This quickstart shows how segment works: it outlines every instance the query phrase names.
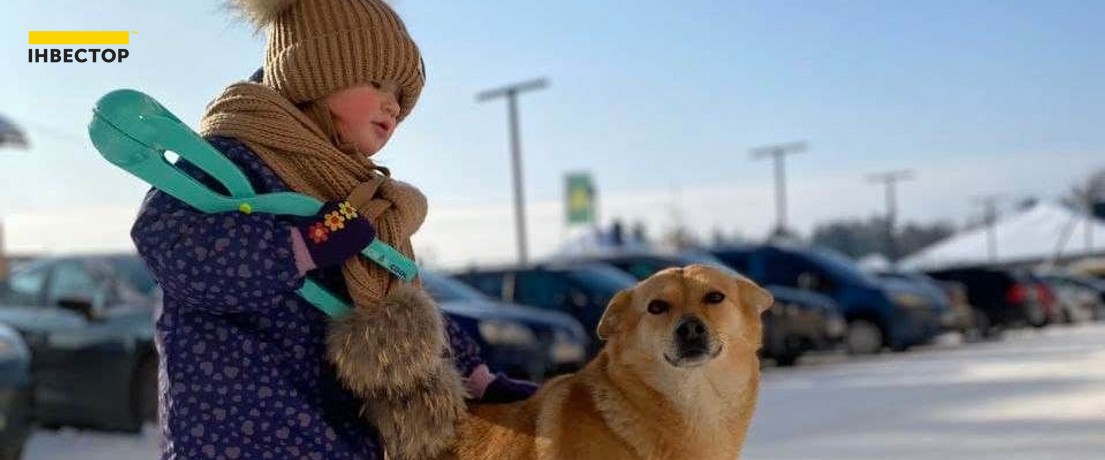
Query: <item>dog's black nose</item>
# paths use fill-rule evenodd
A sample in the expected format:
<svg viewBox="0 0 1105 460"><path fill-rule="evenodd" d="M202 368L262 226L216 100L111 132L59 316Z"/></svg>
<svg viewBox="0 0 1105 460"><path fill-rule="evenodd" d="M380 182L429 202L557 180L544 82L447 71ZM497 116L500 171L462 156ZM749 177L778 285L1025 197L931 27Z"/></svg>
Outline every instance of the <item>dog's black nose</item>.
<svg viewBox="0 0 1105 460"><path fill-rule="evenodd" d="M698 317L687 317L678 325L675 333L677 340L681 343L689 343L704 342L708 337L706 326Z"/></svg>

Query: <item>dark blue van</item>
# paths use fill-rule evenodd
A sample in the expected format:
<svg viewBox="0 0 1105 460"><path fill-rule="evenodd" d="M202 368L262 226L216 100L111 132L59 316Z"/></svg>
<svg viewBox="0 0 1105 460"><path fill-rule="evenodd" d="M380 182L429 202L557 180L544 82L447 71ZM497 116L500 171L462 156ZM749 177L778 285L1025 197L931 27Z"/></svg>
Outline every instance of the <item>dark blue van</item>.
<svg viewBox="0 0 1105 460"><path fill-rule="evenodd" d="M884 346L896 351L903 351L912 346L928 342L941 332L940 318L945 312L920 290L906 283L884 283L861 271L852 260L829 249L778 244L717 249L711 252L732 268L750 277L762 285L776 285L804 289L821 293L835 300L848 322L845 343L850 352L860 354L878 353Z"/></svg>

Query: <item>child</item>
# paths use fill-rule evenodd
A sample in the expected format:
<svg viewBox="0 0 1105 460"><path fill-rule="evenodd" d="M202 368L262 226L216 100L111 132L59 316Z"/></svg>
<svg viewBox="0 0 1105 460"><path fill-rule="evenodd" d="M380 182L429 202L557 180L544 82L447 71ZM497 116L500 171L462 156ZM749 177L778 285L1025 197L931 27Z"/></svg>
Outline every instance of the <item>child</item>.
<svg viewBox="0 0 1105 460"><path fill-rule="evenodd" d="M208 141L244 171L258 192L297 191L327 202L319 214L303 218L241 212L205 214L159 191L149 192L131 233L137 248L162 287L165 303L156 323L156 342L161 359L159 400L163 459L222 458L378 459L386 452L395 459L433 458L448 448L466 395L492 403L528 398L535 386L493 374L480 362L474 342L446 320L418 285L407 285L357 253L375 236L413 258L410 238L426 217L426 200L416 188L393 179L369 158L383 147L416 103L425 77L419 52L398 16L381 0L238 0L233 3L269 32L261 81L234 83L210 104L199 129ZM333 321L294 293L309 275L334 292L346 295L354 305L352 313ZM180 160L179 167L211 188L226 191L194 165Z"/></svg>

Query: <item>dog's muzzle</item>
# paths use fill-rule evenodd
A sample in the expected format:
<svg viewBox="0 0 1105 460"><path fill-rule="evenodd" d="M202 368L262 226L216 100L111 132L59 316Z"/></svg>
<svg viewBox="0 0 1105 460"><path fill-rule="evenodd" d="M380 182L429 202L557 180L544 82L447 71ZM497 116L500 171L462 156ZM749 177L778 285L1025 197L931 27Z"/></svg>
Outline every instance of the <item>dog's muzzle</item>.
<svg viewBox="0 0 1105 460"><path fill-rule="evenodd" d="M713 349L709 330L704 322L696 316L687 316L680 320L674 331L674 356L665 353L666 360L671 364L679 367L696 365L718 356L721 350L720 345Z"/></svg>

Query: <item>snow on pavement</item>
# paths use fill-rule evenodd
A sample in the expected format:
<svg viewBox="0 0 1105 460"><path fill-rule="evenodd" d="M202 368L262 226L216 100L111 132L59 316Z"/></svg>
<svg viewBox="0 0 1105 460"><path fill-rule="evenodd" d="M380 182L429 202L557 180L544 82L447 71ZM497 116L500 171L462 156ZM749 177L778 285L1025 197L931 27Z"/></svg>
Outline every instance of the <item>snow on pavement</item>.
<svg viewBox="0 0 1105 460"><path fill-rule="evenodd" d="M888 354L858 359L834 356L810 358L793 369L765 369L760 401L744 455L746 459L778 460L819 459L830 460L889 459L901 460L1000 459L1097 459L1105 449L1105 324L1075 327L1054 327L1039 331L1017 331L1002 341L958 346L944 344L903 354ZM38 431L28 443L25 459L129 460L157 458L157 436L152 426L139 436L70 431Z"/></svg>
<svg viewBox="0 0 1105 460"><path fill-rule="evenodd" d="M748 459L778 460L801 459L1003 459L1097 459L1105 449L1105 324L1079 327L1054 327L1041 331L1018 331L1003 341L949 348L937 347L905 354L885 355L842 363L816 364L765 372L757 414L743 456Z"/></svg>

